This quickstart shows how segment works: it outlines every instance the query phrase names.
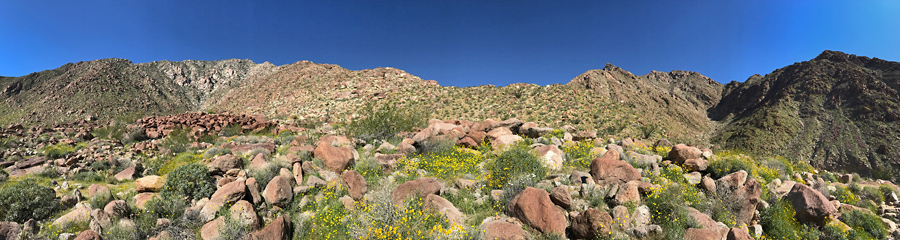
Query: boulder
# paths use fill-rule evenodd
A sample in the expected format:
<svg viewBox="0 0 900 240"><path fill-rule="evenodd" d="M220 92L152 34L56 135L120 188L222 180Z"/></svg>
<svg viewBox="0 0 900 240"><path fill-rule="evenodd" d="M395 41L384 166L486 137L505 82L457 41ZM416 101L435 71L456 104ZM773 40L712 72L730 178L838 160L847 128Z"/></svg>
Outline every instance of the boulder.
<svg viewBox="0 0 900 240"><path fill-rule="evenodd" d="M491 141L491 142L492 149L498 150L499 149L504 149L505 147L515 143L523 140L523 138L517 135L503 135Z"/></svg>
<svg viewBox="0 0 900 240"><path fill-rule="evenodd" d="M550 197L552 202L565 209L571 209L574 202L568 189L568 185L560 185L552 190L550 193Z"/></svg>
<svg viewBox="0 0 900 240"><path fill-rule="evenodd" d="M692 172L701 171L705 171L708 167L708 161L704 159L696 158L694 159L688 159L683 162L683 166L684 166L686 171Z"/></svg>
<svg viewBox="0 0 900 240"><path fill-rule="evenodd" d="M723 239L723 236L719 234L719 231L712 229L705 229L689 228L685 230L684 237L685 240L719 240Z"/></svg>
<svg viewBox="0 0 900 240"><path fill-rule="evenodd" d="M314 152L315 157L321 159L326 169L339 173L346 169L354 163L355 150L350 147L335 147L330 144L319 144L316 148Z"/></svg>
<svg viewBox="0 0 900 240"><path fill-rule="evenodd" d="M458 224L463 224L464 218L464 214L450 202L447 200L437 195L430 194L424 198L424 206L425 208L438 213L442 216L450 221L450 222Z"/></svg>
<svg viewBox="0 0 900 240"><path fill-rule="evenodd" d="M292 223L288 215L282 215L278 217L264 228L258 231L251 233L248 238L251 240L287 240L292 239Z"/></svg>
<svg viewBox="0 0 900 240"><path fill-rule="evenodd" d="M94 231L90 230L84 230L86 231L82 231L75 239L76 240L102 240L101 235Z"/></svg>
<svg viewBox="0 0 900 240"><path fill-rule="evenodd" d="M245 183L249 194L250 194L250 200L252 200L253 204L257 204L261 202L263 200L261 195L260 194L259 190L260 188L258 183L255 178L251 178L253 177L247 179Z"/></svg>
<svg viewBox="0 0 900 240"><path fill-rule="evenodd" d="M358 172L354 170L349 170L341 173L341 178L344 185L348 188L350 197L357 201L362 199L364 194L368 191L367 183L364 177Z"/></svg>
<svg viewBox="0 0 900 240"><path fill-rule="evenodd" d="M699 224L704 230L708 230L712 232L715 239L723 239L727 234L729 230L725 225L721 225L707 215L691 207L687 207L687 212L689 217Z"/></svg>
<svg viewBox="0 0 900 240"><path fill-rule="evenodd" d="M596 183L603 185L615 185L625 183L629 181L638 180L641 178L640 172L628 163L624 161L619 160L619 155L617 151L608 151L601 157L593 160L590 167L590 173Z"/></svg>
<svg viewBox="0 0 900 240"><path fill-rule="evenodd" d="M91 219L91 209L83 205L77 207L72 211L58 218L52 222L52 226L57 229L65 229L76 225L82 223L89 223Z"/></svg>
<svg viewBox="0 0 900 240"><path fill-rule="evenodd" d="M103 209L104 213L105 212L109 215L117 218L121 218L125 217L130 214L130 209L129 209L127 204L128 203L123 200L113 200L106 204L106 205Z"/></svg>
<svg viewBox="0 0 900 240"><path fill-rule="evenodd" d="M258 216L254 209L253 205L249 202L245 200L240 200L230 207L231 217L237 222L241 225L248 227L251 229L255 229L259 227L260 223Z"/></svg>
<svg viewBox="0 0 900 240"><path fill-rule="evenodd" d="M484 235L482 239L501 240L525 240L529 239L527 232L524 231L521 226L516 224L504 221L489 221L491 222L484 223L481 227Z"/></svg>
<svg viewBox="0 0 900 240"><path fill-rule="evenodd" d="M247 188L244 180L237 180L224 185L217 190L210 198L210 202L215 202L223 204L231 204L243 199L246 193Z"/></svg>
<svg viewBox="0 0 900 240"><path fill-rule="evenodd" d="M14 240L18 239L19 234L22 232L22 226L15 222L0 222L0 239L5 239Z"/></svg>
<svg viewBox="0 0 900 240"><path fill-rule="evenodd" d="M200 231L201 239L206 240L219 240L219 229L225 225L225 221L224 217L219 217L212 221L208 222L202 226Z"/></svg>
<svg viewBox="0 0 900 240"><path fill-rule="evenodd" d="M129 167L121 171L114 176L117 181L134 180L136 176L136 171L135 167Z"/></svg>
<svg viewBox="0 0 900 240"><path fill-rule="evenodd" d="M585 131L578 131L573 138L574 141L578 141L596 139L597 137L597 131L591 130L587 130Z"/></svg>
<svg viewBox="0 0 900 240"><path fill-rule="evenodd" d="M543 233L552 233L565 234L565 230L568 225L566 219L565 212L554 204L546 191L531 187L525 187L527 188L514 197L509 203L507 210L509 215L517 218L527 225L532 227Z"/></svg>
<svg viewBox="0 0 900 240"><path fill-rule="evenodd" d="M93 209L91 213L89 225L90 229L96 232L106 232L103 230L108 230L112 225L112 220L111 216L101 209Z"/></svg>
<svg viewBox="0 0 900 240"><path fill-rule="evenodd" d="M609 233L613 224L613 218L606 212L591 208L580 213L572 219L571 230L572 236L576 239L596 239L600 236L603 236Z"/></svg>
<svg viewBox="0 0 900 240"><path fill-rule="evenodd" d="M802 223L813 223L822 226L826 223L826 219L829 218L833 219L837 216L838 212L834 205L830 203L826 197L819 192L803 184L795 184L789 193L785 196L792 204L795 213L795 218Z"/></svg>
<svg viewBox="0 0 900 240"><path fill-rule="evenodd" d="M243 160L236 156L229 154L224 155L217 157L207 165L210 172L214 174L222 174L226 172L231 169L239 168L243 168Z"/></svg>
<svg viewBox="0 0 900 240"><path fill-rule="evenodd" d="M162 189L163 185L164 185L165 181L162 177L154 175L150 175L137 179L135 182L136 192L157 192Z"/></svg>
<svg viewBox="0 0 900 240"><path fill-rule="evenodd" d="M249 169L256 170L262 169L266 168L269 164L269 160L265 153L259 153L256 155L251 159Z"/></svg>
<svg viewBox="0 0 900 240"><path fill-rule="evenodd" d="M747 230L739 228L731 228L729 231L726 239L729 240L755 240L751 236Z"/></svg>
<svg viewBox="0 0 900 240"><path fill-rule="evenodd" d="M417 196L423 198L430 194L438 194L442 188L442 184L435 178L424 178L415 180L408 181L400 185L391 192L391 201L395 204L400 204L404 201L414 196Z"/></svg>
<svg viewBox="0 0 900 240"><path fill-rule="evenodd" d="M611 216L613 220L613 227L624 230L626 228L630 226L626 225L631 222L631 218L629 210L626 206L622 205L618 205L611 209Z"/></svg>
<svg viewBox="0 0 900 240"><path fill-rule="evenodd" d="M671 150L668 155L668 159L672 160L676 164L680 165L684 164L685 161L689 159L700 159L702 156L702 152L699 148L688 146L684 144L678 144L673 146Z"/></svg>
<svg viewBox="0 0 900 240"><path fill-rule="evenodd" d="M550 170L557 170L561 169L564 160L563 158L564 154L557 146L553 145L545 145L535 148L538 155L542 161L544 166L545 166Z"/></svg>
<svg viewBox="0 0 900 240"><path fill-rule="evenodd" d="M748 179L745 171L742 170L723 177L716 181L716 190L718 195L727 203L732 206L731 208L735 215L737 221L740 223L750 224L761 196L762 190L761 185L753 178Z"/></svg>
<svg viewBox="0 0 900 240"><path fill-rule="evenodd" d="M268 203L277 206L284 208L291 201L293 196L293 192L290 184L290 180L285 178L281 176L275 176L267 185L264 191L263 196Z"/></svg>
<svg viewBox="0 0 900 240"><path fill-rule="evenodd" d="M624 204L627 202L633 202L640 206L641 202L641 198L639 190L640 181L632 181L620 186L615 196L615 202L620 205Z"/></svg>
<svg viewBox="0 0 900 240"><path fill-rule="evenodd" d="M157 195L156 193L146 192L144 193L140 193L134 196L134 202L136 207L141 210L145 209L145 203L150 200Z"/></svg>

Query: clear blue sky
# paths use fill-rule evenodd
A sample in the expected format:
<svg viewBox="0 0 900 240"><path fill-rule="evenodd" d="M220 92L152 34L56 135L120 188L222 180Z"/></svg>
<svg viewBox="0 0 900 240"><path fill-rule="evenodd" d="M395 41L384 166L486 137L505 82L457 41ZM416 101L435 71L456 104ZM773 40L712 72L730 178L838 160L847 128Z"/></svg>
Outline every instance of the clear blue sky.
<svg viewBox="0 0 900 240"><path fill-rule="evenodd" d="M757 1L423 1L188 1L132 0L125 1L9 0L0 2L0 76L19 76L60 66L66 63L107 58L125 58L137 63L161 60L215 60L237 58L282 65L302 60L335 64L354 70L381 67L395 67L426 79L438 80L442 85L465 86L489 84L500 85L521 82L541 84L564 83L586 70L602 68L608 62L639 75L652 71L689 70L699 72L720 82L743 81L753 74L765 74L784 66L813 58L826 49L900 62L900 1L888 0L842 1L797 0Z"/></svg>

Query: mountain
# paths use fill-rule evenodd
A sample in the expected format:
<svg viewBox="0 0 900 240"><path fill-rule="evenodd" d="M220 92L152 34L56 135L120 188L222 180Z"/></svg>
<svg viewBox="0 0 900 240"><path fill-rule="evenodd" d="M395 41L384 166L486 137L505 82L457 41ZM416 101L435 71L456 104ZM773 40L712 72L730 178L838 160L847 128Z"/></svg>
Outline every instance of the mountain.
<svg viewBox="0 0 900 240"><path fill-rule="evenodd" d="M764 76L754 75L743 83L732 82L726 85L720 103L708 110L710 119L725 123L720 131L715 132L712 141L727 149L738 149L758 154L777 155L808 161L814 166L821 169L852 172L888 179L897 179L897 170L900 166L900 121L900 96L900 63L830 51L825 51L814 59L784 67Z"/></svg>
<svg viewBox="0 0 900 240"><path fill-rule="evenodd" d="M432 80L424 80L397 68L380 68L355 71L331 64L321 64L305 61L280 66L243 60L132 63L122 59L107 59L67 64L59 68L17 77L0 77L0 124L51 125L91 117L102 121L129 120L151 115L164 115L192 111L263 115L269 118L318 126L323 122L346 123L362 116L360 109L369 104L397 104L417 110L429 118L480 121L488 118L501 119L515 118L557 128L566 125L595 130L600 137L667 138L674 141L726 149L735 149L761 155L776 155L807 161L822 169L855 172L868 176L891 177L899 167L900 105L900 63L830 51L826 51L814 59L784 67L764 76L756 74L743 83L735 82L723 85L699 73L686 71L654 72L639 76L608 63L603 69L585 71L565 84L542 86L520 83L501 87L490 85L467 87L442 86Z"/></svg>
<svg viewBox="0 0 900 240"><path fill-rule="evenodd" d="M0 123L6 124L15 123L49 125L68 122L87 117L91 117L103 120L110 120L127 118L132 120L148 115L161 115L200 110L199 106L217 91L240 84L248 76L267 72L275 66L268 63L256 64L249 60L191 61L175 62L163 61L135 64L125 59L104 59L86 62L70 63L59 68L35 73L20 77L8 77L0 79L0 97L4 103L0 105Z"/></svg>

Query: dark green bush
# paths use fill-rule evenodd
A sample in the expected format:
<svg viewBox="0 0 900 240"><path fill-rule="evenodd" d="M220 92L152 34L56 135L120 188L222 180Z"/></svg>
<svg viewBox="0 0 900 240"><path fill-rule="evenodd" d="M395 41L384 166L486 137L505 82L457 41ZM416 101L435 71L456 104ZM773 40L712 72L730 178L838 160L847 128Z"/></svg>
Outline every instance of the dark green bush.
<svg viewBox="0 0 900 240"><path fill-rule="evenodd" d="M69 144L63 143L57 143L57 144L44 147L41 151L47 158L52 159L64 158L76 151L75 148Z"/></svg>
<svg viewBox="0 0 900 240"><path fill-rule="evenodd" d="M770 207L761 213L761 220L760 222L764 229L766 229L764 236L768 239L818 239L819 233L815 228L799 223L794 217L795 213L790 201L783 199L774 201Z"/></svg>
<svg viewBox="0 0 900 240"><path fill-rule="evenodd" d="M697 223L692 220L688 215L685 204L686 200L683 193L686 188L683 184L671 183L654 190L646 199L646 203L651 213L651 218L654 223L660 224L664 231L664 239L683 239L684 232L688 228L697 226Z"/></svg>
<svg viewBox="0 0 900 240"><path fill-rule="evenodd" d="M189 145L193 141L189 140L188 131L184 129L176 129L169 133L159 146L161 148L169 149L174 153L180 153L186 151Z"/></svg>
<svg viewBox="0 0 900 240"><path fill-rule="evenodd" d="M106 181L106 177L96 172L80 172L75 174L73 178L76 180L80 181L91 182L104 182Z"/></svg>
<svg viewBox="0 0 900 240"><path fill-rule="evenodd" d="M161 194L164 198L175 195L186 197L188 201L211 196L216 189L214 179L208 175L208 171L205 165L197 163L193 163L180 166L170 172L162 189Z"/></svg>
<svg viewBox="0 0 900 240"><path fill-rule="evenodd" d="M7 180L9 176L9 175L5 170L1 169L0 170L0 183L1 183Z"/></svg>
<svg viewBox="0 0 900 240"><path fill-rule="evenodd" d="M753 163L751 158L745 155L727 155L722 157L718 157L712 161L710 161L708 169L711 173L713 178L716 179L720 178L729 174L743 170L750 174L754 173L755 166Z"/></svg>
<svg viewBox="0 0 900 240"><path fill-rule="evenodd" d="M874 201L875 203L879 203L884 202L885 198L884 199L884 194L879 188L867 186L863 187L859 193L861 197L861 199L866 199Z"/></svg>
<svg viewBox="0 0 900 240"><path fill-rule="evenodd" d="M148 221L152 220L154 225L157 218L167 218L171 220L178 219L183 215L184 211L188 206L188 200L185 196L174 193L167 196L158 195L145 203L145 208L140 215L147 215Z"/></svg>
<svg viewBox="0 0 900 240"><path fill-rule="evenodd" d="M842 216L843 221L855 231L860 237L856 239L887 239L888 232L881 220L881 218L871 213L861 210L854 210L852 211L843 213Z"/></svg>
<svg viewBox="0 0 900 240"><path fill-rule="evenodd" d="M257 169L249 169L249 175L255 179L260 186L266 186L270 180L274 178L279 173L280 167L275 164L269 164L264 167Z"/></svg>
<svg viewBox="0 0 900 240"><path fill-rule="evenodd" d="M41 220L51 216L56 212L62 208L54 190L47 186L40 184L37 180L31 179L25 179L25 180L10 184L0 190L0 218L6 221L14 221L19 223L23 223L29 219Z"/></svg>
<svg viewBox="0 0 900 240"><path fill-rule="evenodd" d="M514 148L503 153L496 159L485 164L485 169L488 174L488 187L496 189L501 188L510 181L529 174L538 178L542 178L546 173L546 169L537 157L527 150L519 148Z"/></svg>
<svg viewBox="0 0 900 240"><path fill-rule="evenodd" d="M364 140L368 142L375 139L386 139L394 136L401 131L409 131L416 127L424 127L426 123L424 115L418 110L408 107L401 107L391 103L386 103L377 106L371 103L361 107L360 112L363 117L355 119L346 127L349 133L356 138Z"/></svg>

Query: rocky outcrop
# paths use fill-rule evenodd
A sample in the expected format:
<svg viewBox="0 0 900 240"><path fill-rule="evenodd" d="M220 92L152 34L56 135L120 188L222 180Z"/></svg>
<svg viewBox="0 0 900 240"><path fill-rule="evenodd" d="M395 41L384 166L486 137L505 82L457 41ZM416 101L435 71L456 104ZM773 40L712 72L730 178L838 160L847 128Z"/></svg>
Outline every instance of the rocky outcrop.
<svg viewBox="0 0 900 240"><path fill-rule="evenodd" d="M534 228L543 233L551 233L564 234L568 224L563 210L552 203L549 195L546 191L530 187L528 187L513 198L509 203L507 211L510 216L516 217L529 226Z"/></svg>

